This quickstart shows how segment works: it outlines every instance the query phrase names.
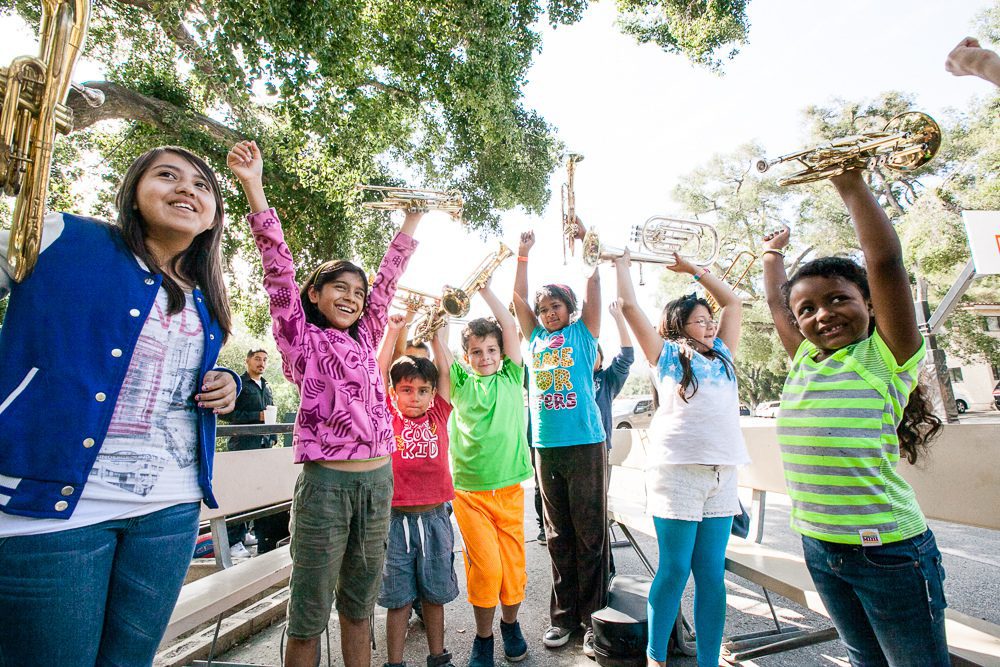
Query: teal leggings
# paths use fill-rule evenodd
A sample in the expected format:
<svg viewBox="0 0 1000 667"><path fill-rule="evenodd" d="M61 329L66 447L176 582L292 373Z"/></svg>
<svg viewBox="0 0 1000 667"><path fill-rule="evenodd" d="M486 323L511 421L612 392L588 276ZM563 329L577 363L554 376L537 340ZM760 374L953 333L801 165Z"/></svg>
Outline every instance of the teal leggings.
<svg viewBox="0 0 1000 667"><path fill-rule="evenodd" d="M726 611L726 594L724 580L725 553L733 517L704 518L701 522L654 518L659 550L659 564L650 592L648 603L648 638L647 655L657 661L665 661L668 641L678 612L681 597L689 576L693 573L695 581L694 616L698 667L717 667L723 634Z"/></svg>

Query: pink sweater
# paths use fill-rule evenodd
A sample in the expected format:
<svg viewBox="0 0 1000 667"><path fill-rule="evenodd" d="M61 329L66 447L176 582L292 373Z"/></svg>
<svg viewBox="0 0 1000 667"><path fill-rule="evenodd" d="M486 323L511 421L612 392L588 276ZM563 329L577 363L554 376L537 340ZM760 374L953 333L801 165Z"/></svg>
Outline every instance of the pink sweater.
<svg viewBox="0 0 1000 667"><path fill-rule="evenodd" d="M412 237L399 232L391 242L372 285L364 311L358 323L356 340L345 331L334 328L320 328L307 322L295 280L294 264L275 211L270 209L247 216L264 267L264 286L269 296L274 338L281 353L283 374L298 387L301 399L293 434L294 459L296 463L318 460L360 460L389 456L395 446L391 418L386 406L385 390L376 359L376 349L384 334L390 304L398 281L418 243Z"/></svg>

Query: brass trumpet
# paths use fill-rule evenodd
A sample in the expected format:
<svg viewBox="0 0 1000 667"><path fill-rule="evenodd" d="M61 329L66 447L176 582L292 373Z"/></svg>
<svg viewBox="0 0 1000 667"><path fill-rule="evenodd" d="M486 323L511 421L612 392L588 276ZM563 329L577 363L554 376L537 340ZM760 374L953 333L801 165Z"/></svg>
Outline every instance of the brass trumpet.
<svg viewBox="0 0 1000 667"><path fill-rule="evenodd" d="M457 221L461 220L464 202L460 193L454 190L444 191L358 184L355 189L362 192L373 192L382 196L380 200L362 202L362 207L370 209L386 211L401 210L443 211Z"/></svg>
<svg viewBox="0 0 1000 667"><path fill-rule="evenodd" d="M730 285L735 291L745 281L753 265L757 259L757 255L747 250L741 250L733 259L726 271L720 276L720 280L726 281L743 256L749 257L745 267L735 280ZM719 312L719 304L717 300L711 293L706 290L705 297L713 313Z"/></svg>
<svg viewBox="0 0 1000 667"><path fill-rule="evenodd" d="M853 169L871 169L877 167L884 167L892 171L905 172L913 171L930 161L940 148L942 133L937 123L929 116L921 112L906 112L891 118L882 131L855 135L835 140L817 147L796 152L770 160L761 159L756 162L756 169L762 173L783 162L796 161L802 165L804 169L778 181L781 186L805 183L831 178Z"/></svg>
<svg viewBox="0 0 1000 667"><path fill-rule="evenodd" d="M87 34L91 3L85 0L42 0L39 57L19 56L6 68L0 68L0 180L5 195L16 196L7 262L13 270L13 279L19 283L30 274L36 264L39 252L55 133L69 134L73 125L73 112L65 103L71 84L70 79ZM75 85L84 92L88 104L97 105L103 102L103 94Z"/></svg>
<svg viewBox="0 0 1000 667"><path fill-rule="evenodd" d="M567 248L570 255L574 255L575 242L579 230L576 223L575 204L575 192L574 185L576 164L585 158L582 154L570 153L567 157L566 167L567 171L567 181L563 184L561 189L563 246L564 266L567 261Z"/></svg>
<svg viewBox="0 0 1000 667"><path fill-rule="evenodd" d="M415 325L413 340L417 342L426 342L432 339L439 329L451 318L461 318L467 315L471 307L471 297L485 286L496 269L508 258L513 255L513 251L501 242L497 251L484 259L479 266L460 287L445 286L440 300L439 307L428 313Z"/></svg>
<svg viewBox="0 0 1000 667"><path fill-rule="evenodd" d="M441 305L441 298L434 295L405 287L401 285L397 285L396 292L392 302L395 307L408 312L428 314L438 309Z"/></svg>

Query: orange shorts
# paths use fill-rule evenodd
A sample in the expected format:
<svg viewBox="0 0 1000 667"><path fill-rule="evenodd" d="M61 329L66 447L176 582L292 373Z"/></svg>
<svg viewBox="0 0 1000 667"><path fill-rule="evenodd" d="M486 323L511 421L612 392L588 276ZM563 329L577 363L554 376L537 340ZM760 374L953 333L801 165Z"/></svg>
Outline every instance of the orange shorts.
<svg viewBox="0 0 1000 667"><path fill-rule="evenodd" d="M474 606L488 608L497 606L498 602L510 606L522 602L525 598L527 580L524 535L524 493L519 483L508 487L491 491L463 491L456 489L453 509L464 543L463 550L469 602Z"/></svg>

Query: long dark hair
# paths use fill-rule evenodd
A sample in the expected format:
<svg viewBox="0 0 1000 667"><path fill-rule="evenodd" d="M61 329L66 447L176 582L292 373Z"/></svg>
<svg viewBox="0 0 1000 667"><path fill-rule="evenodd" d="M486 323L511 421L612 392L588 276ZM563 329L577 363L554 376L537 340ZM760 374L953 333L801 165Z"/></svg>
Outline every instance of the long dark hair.
<svg viewBox="0 0 1000 667"><path fill-rule="evenodd" d="M224 343L232 331L232 321L222 268L221 243L224 230L224 205L219 184L213 171L203 159L186 149L175 146L162 146L148 151L135 159L126 172L115 198L115 204L118 210L117 223L121 230L125 244L152 272L162 274L162 285L168 296L168 314L176 314L183 310L185 302L184 290L164 269L146 245L146 223L138 209L137 188L141 179L155 160L165 153L174 153L194 166L210 185L217 207L211 228L196 236L186 249L169 260L171 272L191 280L202 290L209 313L224 333Z"/></svg>
<svg viewBox="0 0 1000 667"><path fill-rule="evenodd" d="M711 313L711 308L706 299L697 297L694 293L674 300L668 303L663 310L658 330L659 335L666 340L677 342L684 342L690 340L684 330L685 323L697 306L702 305ZM679 361L682 371L681 381L677 390L678 396L686 402L698 391L698 380L691 367L691 361L683 355L679 355ZM709 349L702 353L707 359L721 359L728 378L735 378L735 369L733 361L728 355Z"/></svg>
<svg viewBox="0 0 1000 667"><path fill-rule="evenodd" d="M932 413L932 408L925 392L918 382L909 397L899 425L896 430L898 438L900 452L910 464L916 463L919 458L928 454L930 442L939 434L942 427L942 421ZM807 277L840 278L847 280L858 288L866 302L870 302L871 295L866 269L850 259L839 257L822 257L807 263L799 268L781 288L786 308L792 318L793 325L797 323L790 309L789 297L792 287L798 282ZM876 326L875 317L870 317L868 329L868 337L874 333Z"/></svg>
<svg viewBox="0 0 1000 667"><path fill-rule="evenodd" d="M309 299L309 288L313 288L318 292L322 290L323 286L334 281L341 275L347 273L354 273L360 277L366 295L362 308L362 314L367 306L367 296L369 289L368 277L361 268L347 260L330 260L319 265L313 270L300 290L300 297L305 314L307 322L321 328L328 328L332 326L316 305ZM357 332L360 316L348 329L349 335L357 340Z"/></svg>

